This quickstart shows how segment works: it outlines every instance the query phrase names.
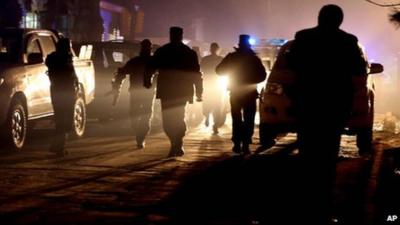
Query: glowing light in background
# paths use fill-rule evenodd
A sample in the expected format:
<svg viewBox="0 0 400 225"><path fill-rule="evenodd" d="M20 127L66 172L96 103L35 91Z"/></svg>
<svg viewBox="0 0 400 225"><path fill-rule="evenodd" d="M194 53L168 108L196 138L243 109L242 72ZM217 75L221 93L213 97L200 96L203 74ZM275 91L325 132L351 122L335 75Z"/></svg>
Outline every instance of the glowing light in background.
<svg viewBox="0 0 400 225"><path fill-rule="evenodd" d="M228 76L224 75L225 76L218 76L218 86L220 90L227 90L229 83L229 81Z"/></svg>
<svg viewBox="0 0 400 225"><path fill-rule="evenodd" d="M249 40L249 44L252 45L256 45L257 41L255 38L250 38Z"/></svg>

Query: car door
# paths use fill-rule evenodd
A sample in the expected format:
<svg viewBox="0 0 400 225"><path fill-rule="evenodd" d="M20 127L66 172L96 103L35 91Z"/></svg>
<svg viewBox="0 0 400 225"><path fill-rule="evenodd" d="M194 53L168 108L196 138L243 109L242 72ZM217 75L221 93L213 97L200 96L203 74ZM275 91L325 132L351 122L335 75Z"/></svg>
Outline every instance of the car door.
<svg viewBox="0 0 400 225"><path fill-rule="evenodd" d="M50 81L47 74L48 68L44 64L45 68L45 72L44 74L40 74L40 81L41 81L43 85L43 89L41 91L41 97L42 109L44 114L52 114L53 112L50 89ZM45 33L41 32L43 33L38 34L38 36L44 59L46 59L48 55L56 50L56 37L51 33Z"/></svg>
<svg viewBox="0 0 400 225"><path fill-rule="evenodd" d="M44 116L50 114L52 111L50 96L50 83L47 74L47 68L44 63L44 54L39 38L36 34L32 34L27 37L25 47L26 63L25 67L28 84L26 89L25 94L27 98L28 114L28 118L34 118ZM30 61L30 56L42 54L42 60Z"/></svg>

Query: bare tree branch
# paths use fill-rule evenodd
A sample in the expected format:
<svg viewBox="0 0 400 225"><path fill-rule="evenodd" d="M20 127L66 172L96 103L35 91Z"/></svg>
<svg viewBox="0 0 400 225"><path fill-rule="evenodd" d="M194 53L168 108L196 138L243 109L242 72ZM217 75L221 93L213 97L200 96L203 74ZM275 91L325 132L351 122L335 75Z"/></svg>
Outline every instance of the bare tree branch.
<svg viewBox="0 0 400 225"><path fill-rule="evenodd" d="M396 10L394 10L389 16L390 21L398 28L400 28L400 11Z"/></svg>
<svg viewBox="0 0 400 225"><path fill-rule="evenodd" d="M365 0L366 2L382 7L393 7L400 6L400 3L396 3L386 4L378 3L374 1L370 0Z"/></svg>

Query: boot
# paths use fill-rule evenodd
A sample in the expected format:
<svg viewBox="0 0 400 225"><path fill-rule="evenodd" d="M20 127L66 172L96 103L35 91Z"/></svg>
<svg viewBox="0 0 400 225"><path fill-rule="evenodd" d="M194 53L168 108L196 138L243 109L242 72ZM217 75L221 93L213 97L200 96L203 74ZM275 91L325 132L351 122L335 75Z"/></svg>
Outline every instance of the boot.
<svg viewBox="0 0 400 225"><path fill-rule="evenodd" d="M145 143L144 139L146 138L140 136L136 136L136 140L137 146L138 149L142 149L145 148Z"/></svg>
<svg viewBox="0 0 400 225"><path fill-rule="evenodd" d="M245 155L251 154L249 146L249 144L245 143L242 145L242 153Z"/></svg>
<svg viewBox="0 0 400 225"><path fill-rule="evenodd" d="M218 135L219 131L218 132L218 128L215 124L213 127L213 135Z"/></svg>
<svg viewBox="0 0 400 225"><path fill-rule="evenodd" d="M206 116L205 121L205 126L208 127L209 125L209 116Z"/></svg>
<svg viewBox="0 0 400 225"><path fill-rule="evenodd" d="M65 134L61 135L57 135L55 136L53 141L50 147L49 151L53 153L55 153L59 156L64 156L66 154L65 147Z"/></svg>
<svg viewBox="0 0 400 225"><path fill-rule="evenodd" d="M171 146L170 151L168 155L168 157L179 157L184 155L183 142L182 140L178 140L180 141L172 142L171 141Z"/></svg>
<svg viewBox="0 0 400 225"><path fill-rule="evenodd" d="M234 143L234 145L232 149L232 152L236 154L241 154L242 152L241 146L240 143Z"/></svg>
<svg viewBox="0 0 400 225"><path fill-rule="evenodd" d="M267 143L261 143L261 144L256 150L254 153L255 154L259 154L271 148L276 144L275 140L272 140Z"/></svg>

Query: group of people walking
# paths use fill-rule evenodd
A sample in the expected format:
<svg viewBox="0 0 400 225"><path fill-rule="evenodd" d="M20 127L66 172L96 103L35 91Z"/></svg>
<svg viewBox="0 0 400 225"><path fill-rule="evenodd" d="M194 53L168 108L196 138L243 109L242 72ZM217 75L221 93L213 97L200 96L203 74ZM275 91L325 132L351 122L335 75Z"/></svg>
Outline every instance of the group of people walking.
<svg viewBox="0 0 400 225"><path fill-rule="evenodd" d="M130 75L131 110L132 124L136 134L137 148L145 147L145 138L149 130L154 98L160 99L162 112L163 128L171 144L169 157L184 156L183 141L186 132L185 115L185 106L196 101L203 101L204 90L204 112L207 122L211 113L214 119L213 132L218 133L221 102L215 88L218 74L229 76L230 103L231 107L233 153L249 154L254 128L257 93L256 84L266 79L266 71L261 61L251 47L248 35L240 35L238 48L223 58L218 55L219 46L214 42L210 48L211 54L199 61L196 52L183 43L183 29L178 27L170 27L170 42L158 49L151 55L152 43L147 39L142 41L140 55L128 61L124 67L120 68L113 81L114 90L118 91L127 74ZM289 65L297 74L295 103L297 111L299 152L305 174L305 198L311 200L310 204L317 212L321 207L328 209L331 203L331 188L334 182L336 161L340 145L341 133L350 114L353 96L352 77L366 74L366 63L359 48L357 38L339 28L343 20L343 11L338 5L326 5L320 10L316 27L297 32L289 53ZM70 96L75 87L76 76L70 66L72 62L68 47L68 41L61 39L58 44L56 53L50 55L46 61L49 69L52 97L56 118L57 136L51 148L55 151L63 151L66 133L70 128ZM326 221L329 216L322 214L309 214L311 220ZM316 197L312 197L316 190L328 190ZM58 104L63 100L69 104Z"/></svg>
<svg viewBox="0 0 400 225"><path fill-rule="evenodd" d="M248 35L240 35L239 46L235 52L229 54L224 58L218 55L219 47L217 43L212 43L210 47L211 54L199 60L196 52L183 43L183 28L174 27L170 29L170 43L156 50L152 57L149 51L144 55L142 50L140 55L127 62L125 66L120 68L113 81L114 90L118 91L127 73L131 76L131 115L136 136L138 148L143 148L145 136L148 132L154 98L154 90L154 83L156 83L156 98L160 99L164 131L170 140L171 146L169 156L180 156L184 155L183 140L186 131L185 116L185 107L187 103L192 104L194 95L197 101L203 101L203 111L205 118L205 123L208 127L211 113L213 117L213 133L218 134L218 129L222 124L222 102L224 93L218 86L218 75L229 76L229 90L231 94L231 110L233 122L233 135L232 139L234 143L233 152L246 154L250 153L249 145L253 134L256 109L256 100L258 95L256 87L257 83L262 82L266 77L266 71L261 61L251 49ZM135 95L140 97L140 92L147 92L149 97L138 99ZM148 39L142 41L142 49L151 44ZM136 79L140 84L138 88L132 87Z"/></svg>
<svg viewBox="0 0 400 225"><path fill-rule="evenodd" d="M210 54L199 60L196 52L183 43L183 29L179 27L170 27L170 42L156 50L152 56L152 43L147 39L142 41L139 56L133 58L118 70L112 82L114 92L118 92L126 76L130 74L130 112L138 148L145 148L145 138L149 131L155 97L161 100L163 127L171 143L170 157L184 155L183 144L186 128L184 117L186 104L195 101L203 101L203 111L205 118L205 124L209 126L210 114L213 118L213 133L218 135L218 129L221 125L223 92L218 88L218 76L228 76L232 122L232 132L233 152L246 154L250 153L249 146L252 142L256 109L256 100L258 96L256 85L265 80L267 74L262 62L251 48L249 35L240 35L238 47L224 58L219 55L219 45L213 42L210 47ZM365 63L357 43L357 38L339 29L344 14L339 6L327 5L322 8L319 15L317 27L298 32L290 49L289 62L293 70L298 74L296 102L299 125L299 141L309 143L308 138L314 139L314 131L319 130L328 132L316 132L323 135L320 140L325 140L325 137L332 137L332 141L337 145L341 130L344 125L352 104L352 76L365 74ZM63 38L58 42L56 51L47 57L46 64L48 66L52 97L56 120L57 134L51 149L56 152L63 151L66 133L71 129L72 105L77 88L77 78L73 66L69 39ZM326 100L316 103L315 94L326 96ZM324 120L324 123L314 123L319 120ZM330 120L325 120L327 114Z"/></svg>

